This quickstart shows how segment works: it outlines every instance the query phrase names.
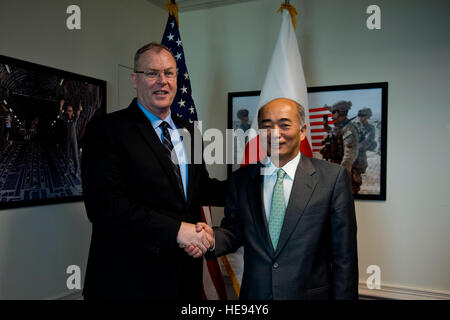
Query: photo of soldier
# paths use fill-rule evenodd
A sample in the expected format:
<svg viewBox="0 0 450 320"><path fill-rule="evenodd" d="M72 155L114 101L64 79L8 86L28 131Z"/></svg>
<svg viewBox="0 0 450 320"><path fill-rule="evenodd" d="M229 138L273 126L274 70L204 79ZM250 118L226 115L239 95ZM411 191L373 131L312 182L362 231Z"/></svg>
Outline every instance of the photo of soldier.
<svg viewBox="0 0 450 320"><path fill-rule="evenodd" d="M105 113L106 83L100 80L45 67L6 57L0 57L7 60L9 71L5 67L5 63L0 63L0 147L1 151L0 167L8 170L0 170L0 206L13 207L31 204L72 201L79 200L82 193L80 170L80 163L83 155L80 142L83 138L87 122L95 116Z"/></svg>
<svg viewBox="0 0 450 320"><path fill-rule="evenodd" d="M33 119L32 119L30 124L30 128L29 135L30 136L29 140L31 141L35 141L37 133L38 117L37 117Z"/></svg>
<svg viewBox="0 0 450 320"><path fill-rule="evenodd" d="M377 137L378 142L378 146L377 151L376 150L377 155L381 156L381 134L378 134L378 139ZM380 130L381 132L382 124L381 122L377 122L376 126L376 130L379 132Z"/></svg>
<svg viewBox="0 0 450 320"><path fill-rule="evenodd" d="M360 185L360 179L357 175L353 176L352 167L358 155L359 134L358 130L352 121L354 118L349 119L347 116L352 105L352 101L346 101L342 100L335 103L331 106L325 105L324 107L331 111L334 127L331 127L328 123L328 118L324 116L323 126L327 134L322 142L323 147L320 152L325 160L345 166L352 180L352 190L354 195L357 191Z"/></svg>
<svg viewBox="0 0 450 320"><path fill-rule="evenodd" d="M22 141L22 142L27 140L27 129L26 131L27 124L27 120L24 120L22 124L20 124L19 129L20 140L19 138L18 140Z"/></svg>
<svg viewBox="0 0 450 320"><path fill-rule="evenodd" d="M369 107L364 107L359 110L357 116L360 119L354 123L359 133L358 156L353 165L352 170L352 176L354 179L354 194L357 194L360 190L362 183L362 176L366 171L368 166L367 155L366 151L373 151L377 148L377 143L375 140L375 127L367 121L372 115L372 111Z"/></svg>
<svg viewBox="0 0 450 320"><path fill-rule="evenodd" d="M5 118L5 122L6 136L5 134L6 141L10 141L12 137L12 118L11 113L8 112Z"/></svg>
<svg viewBox="0 0 450 320"><path fill-rule="evenodd" d="M245 158L245 151L246 145L249 140L249 135L252 136L252 123L257 113L258 109L259 91L252 91L250 92L245 92L229 93L228 125L227 128L232 129L233 137L227 141L227 154L227 163L229 164L227 170L229 175L236 170L240 168ZM257 134L256 130L254 133Z"/></svg>
<svg viewBox="0 0 450 320"><path fill-rule="evenodd" d="M242 129L244 132L248 130L251 126L249 123L249 113L247 109L241 109L237 111L237 116L241 122L238 127L237 129Z"/></svg>
<svg viewBox="0 0 450 320"><path fill-rule="evenodd" d="M80 114L83 109L80 103L78 110L75 113L71 105L66 105L64 100L62 98L60 101L59 119L64 123L65 151L66 167L65 172L75 175L79 174L79 153L77 137L77 124ZM64 108L65 104L66 106L65 111ZM72 170L69 168L72 167Z"/></svg>
<svg viewBox="0 0 450 320"><path fill-rule="evenodd" d="M31 136L31 121L29 120L24 120L24 141L29 141Z"/></svg>
<svg viewBox="0 0 450 320"><path fill-rule="evenodd" d="M236 117L240 120L238 121L235 122L234 130L241 130L245 133L251 127L249 119L249 113L248 109L239 109L236 113ZM233 155L234 159L233 164L238 167L240 166L236 165L242 161L243 153L245 149L245 146L248 141L248 136L245 134L244 141L240 141L236 136L234 139L234 151Z"/></svg>
<svg viewBox="0 0 450 320"><path fill-rule="evenodd" d="M353 180L353 196L357 199L385 200L386 170L387 104L386 96L388 84L384 83L374 84L366 84L345 85L308 88L308 103L312 154L313 158L322 159L342 165L346 168ZM240 110L248 110L249 123L252 123L259 98L260 91L244 92L229 93L229 128L236 130L241 128L241 121L237 114L242 117ZM243 138L234 140L234 158L236 162L236 150L244 150L245 144ZM360 127L366 123L374 128L374 133L368 134L365 130L360 138ZM233 164L228 167L229 174L238 169L241 164ZM358 145L360 141L366 152L360 156L360 149ZM241 140L241 149L236 146L236 140ZM362 142L373 138L373 143ZM365 122L364 114L369 115ZM370 145L368 149L365 143Z"/></svg>

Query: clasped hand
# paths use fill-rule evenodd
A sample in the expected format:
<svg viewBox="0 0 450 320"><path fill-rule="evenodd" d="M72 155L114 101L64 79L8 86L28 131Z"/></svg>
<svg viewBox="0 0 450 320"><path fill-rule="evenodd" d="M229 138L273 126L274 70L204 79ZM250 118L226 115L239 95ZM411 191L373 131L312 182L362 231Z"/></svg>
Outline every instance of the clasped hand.
<svg viewBox="0 0 450 320"><path fill-rule="evenodd" d="M181 248L185 250L187 254L195 258L198 258L205 254L206 252L214 246L214 233L211 227L209 227L206 223L200 222L195 225L190 223L182 222L178 234L177 238L177 242Z"/></svg>

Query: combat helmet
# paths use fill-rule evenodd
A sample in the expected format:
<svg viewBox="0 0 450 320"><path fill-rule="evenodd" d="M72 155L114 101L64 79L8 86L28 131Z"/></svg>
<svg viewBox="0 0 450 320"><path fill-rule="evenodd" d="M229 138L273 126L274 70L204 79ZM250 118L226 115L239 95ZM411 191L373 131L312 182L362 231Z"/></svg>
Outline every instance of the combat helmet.
<svg viewBox="0 0 450 320"><path fill-rule="evenodd" d="M335 103L331 106L329 106L325 105L325 107L329 109L332 113L336 111L337 111L340 116L346 116L348 112L349 109L351 109L352 103L351 101L346 101L342 100Z"/></svg>
<svg viewBox="0 0 450 320"><path fill-rule="evenodd" d="M363 107L363 108L359 110L357 116L360 117L366 117L366 116L370 118L372 116L372 112L370 108L366 107Z"/></svg>

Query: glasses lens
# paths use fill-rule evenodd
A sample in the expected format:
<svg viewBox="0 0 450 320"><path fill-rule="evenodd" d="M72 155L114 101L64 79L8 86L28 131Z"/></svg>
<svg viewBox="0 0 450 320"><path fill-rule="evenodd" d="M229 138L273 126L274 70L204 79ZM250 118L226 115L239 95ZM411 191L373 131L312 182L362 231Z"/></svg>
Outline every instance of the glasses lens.
<svg viewBox="0 0 450 320"><path fill-rule="evenodd" d="M155 71L149 71L145 73L145 75L152 79L154 79L158 77L159 76L159 72Z"/></svg>
<svg viewBox="0 0 450 320"><path fill-rule="evenodd" d="M167 78L171 78L172 79L176 77L176 73L173 71L166 71L165 73L164 71L164 74Z"/></svg>
<svg viewBox="0 0 450 320"><path fill-rule="evenodd" d="M151 70L153 71L142 72L144 71L135 71L138 73L142 73L146 76L151 79L158 79L161 73L160 71L155 71ZM173 79L177 77L177 73L174 71L164 71L163 73L166 78Z"/></svg>

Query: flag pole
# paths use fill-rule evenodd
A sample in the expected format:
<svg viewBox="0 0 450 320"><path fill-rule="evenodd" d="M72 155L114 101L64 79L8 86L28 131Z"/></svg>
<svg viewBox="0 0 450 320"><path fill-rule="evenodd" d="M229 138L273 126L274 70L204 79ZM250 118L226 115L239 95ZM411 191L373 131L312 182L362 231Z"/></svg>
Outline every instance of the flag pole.
<svg viewBox="0 0 450 320"><path fill-rule="evenodd" d="M277 12L283 13L282 12L282 10L287 9L291 17L292 25L293 23L294 30L296 29L296 25L297 21L296 16L298 14L296 8L292 5L290 4L290 0L285 0L284 5L283 2Z"/></svg>
<svg viewBox="0 0 450 320"><path fill-rule="evenodd" d="M168 0L166 7L170 15L174 16L175 19L177 23L178 27L179 27L178 11L178 7L174 0Z"/></svg>
<svg viewBox="0 0 450 320"><path fill-rule="evenodd" d="M178 72L177 81L177 92L172 103L171 108L172 117L181 117L185 121L193 124L198 118L194 102L192 96L191 84L185 58L183 47L179 30L178 7L174 0L168 0L166 5L169 15L164 33L162 39L161 44L165 45L172 53L176 60L176 64ZM226 300L227 298L225 285L218 260L214 259L207 261L203 257L202 293L202 297L211 300L215 299ZM212 226L211 210L210 207L201 207L201 220Z"/></svg>

